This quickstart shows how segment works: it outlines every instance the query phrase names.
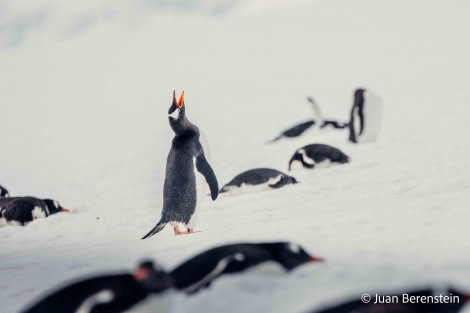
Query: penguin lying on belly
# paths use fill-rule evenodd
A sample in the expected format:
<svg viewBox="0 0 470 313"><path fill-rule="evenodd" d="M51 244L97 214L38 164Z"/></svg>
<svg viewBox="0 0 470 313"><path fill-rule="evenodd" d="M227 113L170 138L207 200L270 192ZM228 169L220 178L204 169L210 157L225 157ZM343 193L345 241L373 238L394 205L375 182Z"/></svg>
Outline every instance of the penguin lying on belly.
<svg viewBox="0 0 470 313"><path fill-rule="evenodd" d="M41 218L45 218L53 214L61 212L69 212L69 210L62 207L57 201L50 199L39 199L34 197L26 196L27 197L22 197L0 198L0 226L11 225L25 226L36 219Z"/></svg>
<svg viewBox="0 0 470 313"><path fill-rule="evenodd" d="M302 247L296 244L288 242L273 242L271 243L245 243L231 244L217 247L206 251L193 257L172 270L171 274L175 288L189 293L193 293L204 287L209 286L212 281L223 274L241 272L265 262L275 262L286 271L290 271L301 265L311 262L320 262L324 261L320 258L309 255Z"/></svg>
<svg viewBox="0 0 470 313"><path fill-rule="evenodd" d="M230 195L235 195L253 192L268 190L279 188L289 184L295 184L299 182L293 177L274 169L266 168L256 168L243 172L236 176L228 183L220 189L219 194Z"/></svg>
<svg viewBox="0 0 470 313"><path fill-rule="evenodd" d="M0 186L0 198L7 197L9 197L9 193L8 190L1 185Z"/></svg>
<svg viewBox="0 0 470 313"><path fill-rule="evenodd" d="M348 126L348 122L341 122L334 120L327 120L323 119L322 115L318 106L316 102L310 97L306 98L312 105L313 110L315 119L309 120L302 123L296 125L282 132L282 133L268 143L272 143L281 139L282 138L293 138L298 137L305 133L308 130L313 128L314 126L319 125L318 129L324 129L328 128L339 129L344 129Z"/></svg>
<svg viewBox="0 0 470 313"><path fill-rule="evenodd" d="M173 101L168 112L169 116L169 123L175 134L167 160L163 194L163 206L160 220L153 229L142 238L143 239L150 237L159 232L169 223L173 226L175 235L186 234L193 233L198 214L199 207L207 192L207 186L209 184L212 200L216 199L218 195L218 182L213 170L205 157L204 151L199 139L200 134L198 127L190 122L185 115L184 91L177 103L175 92L173 92ZM185 230L178 229L181 224Z"/></svg>
<svg viewBox="0 0 470 313"><path fill-rule="evenodd" d="M143 262L133 274L127 273L97 276L71 284L43 298L21 313L49 313L53 312L68 313L92 313L96 312L105 313L116 313L125 311L145 299L148 295L161 293L169 289L174 289L188 293L194 293L209 285L213 281L224 274L233 274L270 261L275 262L286 271L290 271L304 264L311 262L323 262L321 258L309 255L301 246L288 242L275 242L271 243L242 243L225 245L207 250L189 259L169 272L159 267L155 267L152 261Z"/></svg>
<svg viewBox="0 0 470 313"><path fill-rule="evenodd" d="M311 144L298 149L294 154L290 160L288 166L289 170L305 168L309 169L320 168L328 167L334 164L344 164L349 162L349 157L340 150L334 147L328 145L322 144Z"/></svg>
<svg viewBox="0 0 470 313"><path fill-rule="evenodd" d="M116 313L125 311L146 298L149 294L156 293L161 293L172 286L170 275L159 268L155 268L153 262L143 262L133 274L127 273L100 276L87 279L71 284L45 297L22 313L92 313L96 312L107 313Z"/></svg>

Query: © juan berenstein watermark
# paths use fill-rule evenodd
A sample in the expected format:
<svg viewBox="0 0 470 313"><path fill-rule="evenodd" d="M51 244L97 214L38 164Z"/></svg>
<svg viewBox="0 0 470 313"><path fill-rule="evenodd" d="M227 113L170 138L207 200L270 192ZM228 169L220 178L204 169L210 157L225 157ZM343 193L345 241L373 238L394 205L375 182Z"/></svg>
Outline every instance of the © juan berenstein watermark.
<svg viewBox="0 0 470 313"><path fill-rule="evenodd" d="M413 304L441 303L460 303L459 296L450 294L446 295L439 294L437 295L424 295L418 296L405 293L401 295L395 295L391 296L375 294L373 297L369 294L364 294L360 297L363 303L379 304L396 303L400 303L404 304L408 303Z"/></svg>

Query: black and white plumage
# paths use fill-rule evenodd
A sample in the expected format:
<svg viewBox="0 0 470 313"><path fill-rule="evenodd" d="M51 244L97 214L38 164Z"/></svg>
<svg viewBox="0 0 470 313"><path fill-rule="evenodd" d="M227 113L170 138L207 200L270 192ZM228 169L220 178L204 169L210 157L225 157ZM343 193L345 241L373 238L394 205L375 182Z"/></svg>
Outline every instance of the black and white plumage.
<svg viewBox="0 0 470 313"><path fill-rule="evenodd" d="M279 140L282 138L293 138L298 137L305 133L306 131L314 128L314 127L319 125L318 129L325 129L329 128L338 129L344 129L349 126L347 122L342 122L335 120L328 119L324 119L322 115L318 105L313 98L309 97L307 99L310 103L314 112L314 119L308 120L292 127L284 131L274 139L269 142L271 143Z"/></svg>
<svg viewBox="0 0 470 313"><path fill-rule="evenodd" d="M248 170L234 177L230 182L226 184L220 189L219 194L233 195L279 188L289 184L294 184L298 181L293 177L274 169L268 168L256 168L254 169Z"/></svg>
<svg viewBox="0 0 470 313"><path fill-rule="evenodd" d="M383 111L383 103L381 98L374 92L361 88L355 89L353 104L350 115L350 120L348 124L349 134L348 140L354 143L363 142L368 142L376 140L378 136L381 127Z"/></svg>
<svg viewBox="0 0 470 313"><path fill-rule="evenodd" d="M0 186L0 198L4 197L8 197L10 196L8 190L1 185Z"/></svg>
<svg viewBox="0 0 470 313"><path fill-rule="evenodd" d="M213 280L223 274L241 272L247 269L265 262L273 261L280 265L283 269L289 271L303 264L310 262L321 262L322 259L309 255L301 246L288 242L275 242L271 243L240 243L221 246L208 250L188 260L175 268L171 273L175 288L189 293L193 293L204 287L209 285Z"/></svg>
<svg viewBox="0 0 470 313"><path fill-rule="evenodd" d="M452 289L441 289L429 288L427 289L395 292L387 292L381 291L379 294L380 297L388 296L390 303L379 303L385 302L385 298L376 300L376 294L372 294L371 298L369 303L365 303L358 297L349 302L343 303L336 306L331 306L325 309L315 310L309 311L312 313L455 313L460 312L465 305L470 302L470 294L465 294L459 291ZM446 303L442 303L439 299L433 300L440 296L456 297ZM416 300L410 301L411 297Z"/></svg>
<svg viewBox="0 0 470 313"><path fill-rule="evenodd" d="M294 169L305 168L310 169L328 167L334 164L343 164L349 162L349 157L340 150L334 147L324 144L310 144L296 150L294 154L291 158L288 165L289 171Z"/></svg>
<svg viewBox="0 0 470 313"><path fill-rule="evenodd" d="M29 196L22 197L0 198L0 226L11 225L25 226L36 219L41 218L45 218L53 214L61 212L70 212L61 206L57 201L50 199L41 199Z"/></svg>
<svg viewBox="0 0 470 313"><path fill-rule="evenodd" d="M149 294L160 293L172 286L171 276L159 268L155 268L153 262L143 262L134 273L126 273L110 275L106 275L94 277L70 284L46 296L28 308L22 313L51 313L55 312L60 313L116 313L125 311L146 298Z"/></svg>
<svg viewBox="0 0 470 313"><path fill-rule="evenodd" d="M209 186L212 199L215 200L218 195L218 182L213 170L205 157L204 150L199 140L199 129L187 119L185 114L184 95L184 91L177 103L175 93L173 91L173 101L168 112L169 116L169 123L175 134L167 160L163 194L163 205L161 219L151 231L141 239L147 238L161 231L168 223L172 224L176 235L182 234L193 233L198 214L199 205L207 194L207 185ZM185 228L182 232L179 228L180 224Z"/></svg>

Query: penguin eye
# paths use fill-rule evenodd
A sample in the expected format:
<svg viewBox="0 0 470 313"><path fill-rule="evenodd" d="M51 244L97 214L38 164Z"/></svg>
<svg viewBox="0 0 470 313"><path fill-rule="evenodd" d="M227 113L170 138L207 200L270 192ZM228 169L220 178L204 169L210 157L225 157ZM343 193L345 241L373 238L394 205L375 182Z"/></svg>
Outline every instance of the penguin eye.
<svg viewBox="0 0 470 313"><path fill-rule="evenodd" d="M177 119L178 118L180 109L178 108L174 110L169 116L173 118L173 119Z"/></svg>
<svg viewBox="0 0 470 313"><path fill-rule="evenodd" d="M290 249L293 253L297 254L300 253L301 249L299 245L291 243L288 245L289 251Z"/></svg>

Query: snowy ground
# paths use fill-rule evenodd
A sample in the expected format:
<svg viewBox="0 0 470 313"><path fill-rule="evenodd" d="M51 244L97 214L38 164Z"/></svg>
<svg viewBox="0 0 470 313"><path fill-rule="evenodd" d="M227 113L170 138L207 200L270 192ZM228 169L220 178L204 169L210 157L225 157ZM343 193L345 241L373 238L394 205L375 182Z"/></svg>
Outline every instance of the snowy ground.
<svg viewBox="0 0 470 313"><path fill-rule="evenodd" d="M290 240L300 243L311 253L325 258L327 263L305 266L288 275L248 274L221 278L209 289L192 296L166 293L132 312L260 312L299 312L370 292L398 290L429 284L449 284L470 291L470 167L468 142L470 106L470 40L470 4L463 0L408 0L382 1L366 0L274 1L225 1L222 9L213 1L180 1L181 7L161 8L158 1L117 1L99 7L91 2L69 7L52 0L44 4L0 2L0 87L1 115L0 183L13 194L56 198L64 207L76 209L74 214L59 214L23 227L0 228L0 301L3 313L15 313L31 301L62 282L96 273L133 269L141 258L152 257L169 269L194 254L216 245L239 241ZM301 183L280 190L205 201L196 228L203 231L190 236L173 236L170 226L147 241L138 240L155 225L160 215L165 164L172 136L166 117L173 89L185 91L188 117L204 131L211 148L212 164L221 186L243 170L262 166L287 171L287 163L295 149L309 143L327 143L342 149L353 160L347 165L316 171L292 173ZM347 119L355 87L370 87L384 98L385 114L381 138L373 144L349 145L346 132L314 133L296 140L265 144L285 128L312 116L305 96L311 95L318 101L325 117Z"/></svg>

